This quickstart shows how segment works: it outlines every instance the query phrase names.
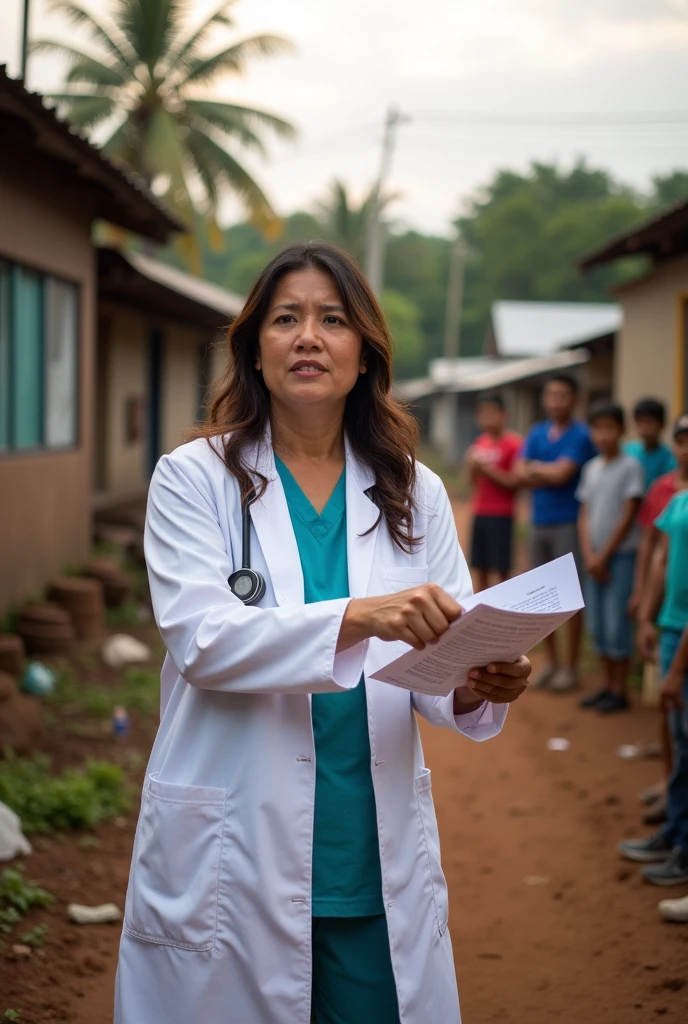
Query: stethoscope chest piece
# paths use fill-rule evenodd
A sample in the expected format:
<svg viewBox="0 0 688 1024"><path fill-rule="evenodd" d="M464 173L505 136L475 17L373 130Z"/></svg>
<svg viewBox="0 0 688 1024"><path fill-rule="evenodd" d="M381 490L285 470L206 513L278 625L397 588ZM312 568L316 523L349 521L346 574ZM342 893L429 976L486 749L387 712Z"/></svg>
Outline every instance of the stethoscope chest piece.
<svg viewBox="0 0 688 1024"><path fill-rule="evenodd" d="M248 567L244 567L233 572L228 579L230 589L234 595L246 605L250 605L259 601L265 595L265 581L260 573Z"/></svg>
<svg viewBox="0 0 688 1024"><path fill-rule="evenodd" d="M228 578L228 584L232 593L247 606L259 601L264 596L266 589L265 581L261 573L251 568L250 539L251 520L250 515L250 506L253 499L248 499L243 501L242 510L242 568L234 571Z"/></svg>

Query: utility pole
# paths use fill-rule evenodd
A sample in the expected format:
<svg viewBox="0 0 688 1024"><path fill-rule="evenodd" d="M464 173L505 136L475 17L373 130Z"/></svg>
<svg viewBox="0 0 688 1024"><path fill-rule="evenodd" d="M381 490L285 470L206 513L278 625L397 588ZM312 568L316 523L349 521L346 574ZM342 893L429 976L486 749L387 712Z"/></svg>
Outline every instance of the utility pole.
<svg viewBox="0 0 688 1024"><path fill-rule="evenodd" d="M22 82L25 83L26 79L28 52L29 16L30 0L24 0L23 15L22 40L21 61L21 68L20 77Z"/></svg>
<svg viewBox="0 0 688 1024"><path fill-rule="evenodd" d="M459 357L460 347L461 318L463 298L465 263L468 252L466 245L458 232L451 251L446 305L444 344L444 357L448 359Z"/></svg>
<svg viewBox="0 0 688 1024"><path fill-rule="evenodd" d="M384 279L384 226L381 220L381 207L383 190L390 171L392 157L396 140L396 132L399 125L411 119L401 114L397 107L391 106L386 117L379 174L371 193L367 227L366 272L369 282L375 294L379 296L382 290Z"/></svg>

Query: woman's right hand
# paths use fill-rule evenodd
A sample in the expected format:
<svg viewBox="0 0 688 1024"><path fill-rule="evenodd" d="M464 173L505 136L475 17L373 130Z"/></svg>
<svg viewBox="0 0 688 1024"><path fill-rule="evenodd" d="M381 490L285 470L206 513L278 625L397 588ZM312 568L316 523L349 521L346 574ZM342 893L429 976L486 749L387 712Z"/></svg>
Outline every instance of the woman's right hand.
<svg viewBox="0 0 688 1024"><path fill-rule="evenodd" d="M344 650L369 637L375 637L387 641L404 641L420 651L429 643L435 643L439 638L460 615L463 609L452 597L436 584L428 583L413 588L378 597L352 599L347 607L342 623L337 650Z"/></svg>

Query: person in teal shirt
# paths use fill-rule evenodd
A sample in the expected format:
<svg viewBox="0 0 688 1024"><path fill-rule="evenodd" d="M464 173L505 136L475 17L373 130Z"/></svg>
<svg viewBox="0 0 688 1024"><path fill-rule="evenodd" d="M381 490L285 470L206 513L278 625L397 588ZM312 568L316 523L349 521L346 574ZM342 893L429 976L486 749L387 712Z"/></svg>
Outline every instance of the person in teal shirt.
<svg viewBox="0 0 688 1024"><path fill-rule="evenodd" d="M392 393L392 344L382 312L355 261L329 244L315 242L291 244L267 264L230 329L227 367L196 440L160 461L151 484L146 529L146 552L156 617L168 654L163 672L162 722L151 759L132 865L116 986L115 1024L167 1024L171 1018L223 1024L227 1018L269 1024L461 1024L430 771L424 763L415 715L479 742L498 734L507 706L525 692L532 667L527 657L475 666L441 693L413 692L370 677L407 645L420 650L437 641L460 615L471 584L446 491L439 477L415 460L416 424ZM238 587L250 574L257 591Z"/></svg>
<svg viewBox="0 0 688 1024"><path fill-rule="evenodd" d="M659 643L659 658L662 677L667 679L688 623L688 492L682 491L673 497L655 523L662 536L658 553L653 564L649 590L640 612L639 633L640 646L644 654L652 654L656 633L653 620L661 601L657 622L660 628ZM629 859L647 863L641 871L646 881L659 885L688 885L688 673L683 679L683 687L669 718L674 742L674 765L667 787L666 824L656 833L648 838L627 840L620 844L620 853Z"/></svg>
<svg viewBox="0 0 688 1024"><path fill-rule="evenodd" d="M375 799L370 768L370 752L365 685L362 678L357 687L342 693L313 694L311 702L316 764L312 883L313 942L321 954L315 958L314 1011L317 1020L327 1020L328 988L346 981L342 974L368 972L371 983L364 988L364 1001L357 1010L351 1006L352 1020L373 1019L380 1024L398 1021L397 1000L387 941L377 941L386 934ZM275 464L285 492L303 571L305 603L349 597L346 528L346 469L342 473L325 507L318 513L280 457L275 454ZM322 962L329 963L327 985L317 969ZM364 933L360 928L360 918L366 918Z"/></svg>
<svg viewBox="0 0 688 1024"><path fill-rule="evenodd" d="M677 465L672 449L661 441L661 436L666 424L666 410L664 404L655 399L647 398L637 402L632 413L638 438L624 444L624 451L635 458L640 462L644 472L646 493L654 482L660 477L674 470Z"/></svg>

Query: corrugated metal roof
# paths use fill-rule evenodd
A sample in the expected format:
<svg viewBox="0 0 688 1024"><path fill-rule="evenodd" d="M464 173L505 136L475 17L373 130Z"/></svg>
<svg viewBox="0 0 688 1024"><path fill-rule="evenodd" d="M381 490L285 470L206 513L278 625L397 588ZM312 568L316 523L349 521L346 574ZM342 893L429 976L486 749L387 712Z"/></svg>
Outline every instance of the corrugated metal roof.
<svg viewBox="0 0 688 1024"><path fill-rule="evenodd" d="M143 253L128 253L120 252L121 256L136 270L148 279L187 297L225 316L235 318L243 307L245 299L212 283L189 274Z"/></svg>
<svg viewBox="0 0 688 1024"><path fill-rule="evenodd" d="M471 359L433 360L429 366L430 377L398 382L394 386L395 393L410 402L429 395L448 392L461 393L491 390L526 379L572 368L589 360L589 353L582 348L569 351L561 351L550 355L525 359L485 359L480 361Z"/></svg>
<svg viewBox="0 0 688 1024"><path fill-rule="evenodd" d="M46 105L46 99L40 94L27 91L22 81L8 77L5 65L0 65L0 110L5 114L29 122L33 133L32 144L38 145L42 153L69 164L76 179L96 186L99 199L97 215L159 241L166 241L172 232L185 230L184 226L150 190L141 177L91 143L86 136L65 118L58 116L55 107Z"/></svg>
<svg viewBox="0 0 688 1024"><path fill-rule="evenodd" d="M503 357L532 357L549 355L565 347L616 332L621 327L622 315L620 306L609 303L577 303L522 301L495 301L491 308L491 320L498 353Z"/></svg>

